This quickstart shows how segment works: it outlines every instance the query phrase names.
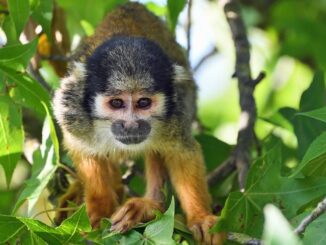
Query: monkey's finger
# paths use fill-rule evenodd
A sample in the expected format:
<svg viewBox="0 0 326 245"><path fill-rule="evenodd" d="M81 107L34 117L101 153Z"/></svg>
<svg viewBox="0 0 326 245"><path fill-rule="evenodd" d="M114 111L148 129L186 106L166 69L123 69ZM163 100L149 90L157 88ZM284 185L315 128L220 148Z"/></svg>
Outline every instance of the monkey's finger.
<svg viewBox="0 0 326 245"><path fill-rule="evenodd" d="M224 234L213 234L212 241L212 245L222 245L224 240L223 235Z"/></svg>
<svg viewBox="0 0 326 245"><path fill-rule="evenodd" d="M195 240L198 241L202 241L203 239L203 233L200 226L198 225L193 225L190 229L193 235Z"/></svg>
<svg viewBox="0 0 326 245"><path fill-rule="evenodd" d="M117 223L121 221L129 211L133 208L133 204L132 203L128 203L130 204L127 204L122 207L113 214L111 220L112 218L112 226L113 226Z"/></svg>

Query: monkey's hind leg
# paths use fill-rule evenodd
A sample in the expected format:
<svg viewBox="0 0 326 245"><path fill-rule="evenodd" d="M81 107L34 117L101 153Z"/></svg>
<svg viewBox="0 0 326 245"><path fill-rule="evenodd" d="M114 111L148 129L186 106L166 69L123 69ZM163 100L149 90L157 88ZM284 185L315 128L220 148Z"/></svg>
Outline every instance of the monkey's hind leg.
<svg viewBox="0 0 326 245"><path fill-rule="evenodd" d="M163 212L164 208L164 195L162 191L165 181L167 177L167 173L161 158L158 154L151 153L146 155L145 163L146 167L146 174L147 184L146 193L144 197L140 198L133 198L129 199L126 203L113 214L112 218L112 222L111 231L115 231L123 233L131 229L137 224L141 222L146 222L151 220L155 218L155 211L159 211Z"/></svg>

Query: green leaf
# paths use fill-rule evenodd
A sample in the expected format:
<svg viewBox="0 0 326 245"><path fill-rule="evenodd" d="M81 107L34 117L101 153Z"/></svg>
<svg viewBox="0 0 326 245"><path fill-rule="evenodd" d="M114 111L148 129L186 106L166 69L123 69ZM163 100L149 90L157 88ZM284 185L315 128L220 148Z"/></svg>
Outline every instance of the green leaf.
<svg viewBox="0 0 326 245"><path fill-rule="evenodd" d="M302 158L309 146L313 141L313 140L326 130L326 124L308 117L299 117L295 115L297 115L326 106L326 96L325 89L324 76L323 72L316 72L312 82L308 89L305 90L301 97L300 103L300 107L299 111L292 108L283 108L279 110L280 114L285 118L293 125L296 136L298 140L298 154L299 158Z"/></svg>
<svg viewBox="0 0 326 245"><path fill-rule="evenodd" d="M35 39L27 44L21 45L22 44L7 46L0 49L0 64L11 67L15 68L21 66L22 64L23 68L26 68L36 50L37 44L37 39Z"/></svg>
<svg viewBox="0 0 326 245"><path fill-rule="evenodd" d="M286 177L280 175L282 165L281 146L279 142L277 143L269 144L265 146L269 151L260 159L253 164L248 174L245 192L231 192L222 211L220 221L215 228L215 230L224 230L242 233L255 237L261 237L263 222L263 208L267 203L272 203L281 209L287 218L293 218L299 209L312 200L321 196L326 195L326 178L309 177L302 179L297 179Z"/></svg>
<svg viewBox="0 0 326 245"><path fill-rule="evenodd" d="M54 147L55 157L57 164L59 163L60 159L59 141L56 132L55 127L52 116L50 113L48 105L46 103L42 102L42 104L46 112L46 123L48 122L50 133L51 140Z"/></svg>
<svg viewBox="0 0 326 245"><path fill-rule="evenodd" d="M0 163L3 167L5 174L8 187L9 185L15 168L17 163L20 158L23 146L23 142L24 134L22 126L22 116L21 107L15 104L9 97L5 96L0 96Z"/></svg>
<svg viewBox="0 0 326 245"><path fill-rule="evenodd" d="M326 170L325 166L326 158L326 132L324 132L324 133L315 139L310 146L307 151L303 158L303 159L292 176L296 176L300 173L302 173L306 176L326 176Z"/></svg>
<svg viewBox="0 0 326 245"><path fill-rule="evenodd" d="M214 169L226 159L229 155L231 151L231 146L213 136L205 134L200 134L195 137L198 142L200 143L203 153L208 172ZM218 154L216 154L217 152L218 150Z"/></svg>
<svg viewBox="0 0 326 245"><path fill-rule="evenodd" d="M52 34L51 33L51 26L53 14L52 8L53 10L53 0L41 0L39 1L38 1L31 16L35 20L41 25L48 38L51 39Z"/></svg>
<svg viewBox="0 0 326 245"><path fill-rule="evenodd" d="M6 45L18 44L19 43L16 32L15 26L12 19L10 15L9 15L5 17L4 20L2 24L2 28L6 35L7 39L7 43Z"/></svg>
<svg viewBox="0 0 326 245"><path fill-rule="evenodd" d="M326 122L326 107L324 107L322 108L306 112L298 113L296 114L299 116L304 116L309 117L314 119L319 120L323 122Z"/></svg>
<svg viewBox="0 0 326 245"><path fill-rule="evenodd" d="M148 241L147 242L145 241L143 236L138 232L134 230L132 230L130 231L124 235L123 236L119 241L119 243L117 242L116 244L126 244L130 245L147 244L153 244L153 245L155 244ZM108 244L108 239L105 244L109 245L114 243L109 243L114 241L115 240L111 240Z"/></svg>
<svg viewBox="0 0 326 245"><path fill-rule="evenodd" d="M85 20L81 20L81 25L83 29L87 36L89 36L93 35L95 31L93 26L88 22Z"/></svg>
<svg viewBox="0 0 326 245"><path fill-rule="evenodd" d="M49 244L47 243L33 232L29 230L25 229L28 231L26 231L19 237L20 239L21 245L45 245Z"/></svg>
<svg viewBox="0 0 326 245"><path fill-rule="evenodd" d="M174 32L177 24L179 15L184 8L187 2L186 0L169 0L167 1L168 15L168 21L171 31Z"/></svg>
<svg viewBox="0 0 326 245"><path fill-rule="evenodd" d="M22 31L28 19L29 15L30 8L29 5L29 0L8 0L8 5L10 13L10 15L14 23L17 35L18 36Z"/></svg>
<svg viewBox="0 0 326 245"><path fill-rule="evenodd" d="M146 5L147 9L154 13L154 14L158 16L162 16L162 17L167 15L167 7L153 2L147 2Z"/></svg>
<svg viewBox="0 0 326 245"><path fill-rule="evenodd" d="M92 229L86 211L85 205L82 206L82 207L77 210L74 214L67 219L63 221L63 223L57 228L61 233L65 234L69 234L69 237L66 238L65 243L67 243L74 239L74 237L79 236L80 231L81 232L90 232Z"/></svg>
<svg viewBox="0 0 326 245"><path fill-rule="evenodd" d="M24 228L24 224L17 219L17 218L12 216L2 215L0 213L0 231L1 229L0 236L0 242L1 244L4 243L10 239L14 237Z"/></svg>
<svg viewBox="0 0 326 245"><path fill-rule="evenodd" d="M315 73L315 74L312 82L308 89L302 94L300 101L300 111L303 112L313 110L322 107L326 105L326 98L325 87L324 74L321 70Z"/></svg>
<svg viewBox="0 0 326 245"><path fill-rule="evenodd" d="M294 233L292 228L286 219L282 214L279 209L274 206L269 204L264 208L265 220L263 239L264 244L269 245L284 245L282 244L291 245L298 245L302 244L299 239Z"/></svg>
<svg viewBox="0 0 326 245"><path fill-rule="evenodd" d="M144 236L154 242L154 244L175 244L175 243L172 238L174 227L174 217L175 207L174 198L172 198L170 205L167 211L156 221L148 224L144 232Z"/></svg>
<svg viewBox="0 0 326 245"><path fill-rule="evenodd" d="M296 116L299 112L296 110L292 108L282 108L279 112L290 122L291 122L294 128L294 131L298 141L298 157L301 159L304 155L310 145L315 139L317 137L326 130L326 126L325 123L323 123L314 119L306 117L300 117Z"/></svg>
<svg viewBox="0 0 326 245"><path fill-rule="evenodd" d="M11 95L15 101L21 103L22 105L31 109L39 115L43 117L45 116L45 112L43 107L42 102L46 104L49 109L50 107L50 97L46 90L36 81L28 75L24 73L18 73L14 70L10 68L0 64L0 72L7 77L13 82L15 83L16 87L11 90L12 94Z"/></svg>
<svg viewBox="0 0 326 245"><path fill-rule="evenodd" d="M20 195L16 204L13 212L16 212L23 202L27 200L27 209L29 213L30 213L40 196L42 192L46 187L49 181L52 177L56 170L58 166L54 147L51 136L51 122L49 117L47 117L44 123L42 134L42 144L38 150L34 153L32 170L32 174L31 178L27 181L26 185Z"/></svg>
<svg viewBox="0 0 326 245"><path fill-rule="evenodd" d="M60 245L64 243L61 242L63 241L61 232L56 229L45 224L37 220L35 220L28 218L21 217L17 217L17 219L24 223L29 230L34 233L42 239L50 244L56 245Z"/></svg>

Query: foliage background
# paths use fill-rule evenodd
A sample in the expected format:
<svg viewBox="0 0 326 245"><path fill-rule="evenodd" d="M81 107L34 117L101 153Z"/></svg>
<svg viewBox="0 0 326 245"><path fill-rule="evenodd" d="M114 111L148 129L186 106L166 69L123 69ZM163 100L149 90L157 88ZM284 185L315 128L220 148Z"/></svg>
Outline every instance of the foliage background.
<svg viewBox="0 0 326 245"><path fill-rule="evenodd" d="M326 52L324 48L326 41L326 2L322 0L270 0L262 1L240 0L242 11L252 49L251 65L254 75L263 69L268 75L254 92L258 108L258 118L255 129L260 142L259 149L252 148L252 165L248 177L245 192L239 192L235 173L217 182L211 189L215 212L221 215L221 220L215 229L239 233L264 240L268 244L325 244L326 215L322 216L309 226L303 237L290 236L291 230L290 223L294 228L302 219L326 194L326 173L325 169L326 149L326 109L324 72L326 65ZM64 75L66 57L76 47L83 36L90 35L106 13L126 0L81 0L19 0L0 0L0 100L0 224L0 242L35 244L81 244L86 240L101 244L111 244L117 240L122 244L156 244L193 243L181 216L177 202L172 201L168 211L151 224L141 226L123 236L109 233L107 229L110 225L109 220L103 220L102 229L92 233L83 206L59 227L52 227L53 211L47 196L54 193L58 186L53 186L54 180L72 164L60 146L60 134L52 120L50 101L53 90L59 86L59 75ZM197 0L193 3L190 59L192 67L196 67L199 61L213 46L219 50L194 72L199 88L199 117L204 127L203 133L196 132L196 137L202 145L208 172L214 169L226 159L236 141L239 117L238 94L236 83L231 77L234 71L234 50L230 32L224 17L220 1ZM149 9L166 20L171 31L176 31L178 41L186 47L186 0L143 1ZM144 188L141 162L128 185L132 191L141 194ZM275 205L278 209L268 206L264 209L267 203Z"/></svg>

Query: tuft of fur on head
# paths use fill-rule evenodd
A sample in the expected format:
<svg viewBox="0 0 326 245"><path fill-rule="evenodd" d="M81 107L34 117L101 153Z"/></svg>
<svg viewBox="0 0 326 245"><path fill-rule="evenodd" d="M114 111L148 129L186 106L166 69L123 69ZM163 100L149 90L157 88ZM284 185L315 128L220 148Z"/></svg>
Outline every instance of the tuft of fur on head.
<svg viewBox="0 0 326 245"><path fill-rule="evenodd" d="M86 131L85 127L89 127L90 123L87 119L87 115L82 105L83 101L84 93L84 87L86 74L86 70L84 64L79 62L74 62L71 67L69 75L61 80L60 88L55 92L53 100L53 105L54 115L58 123L62 128L78 135ZM80 122L80 119L87 121L86 126L84 122Z"/></svg>

